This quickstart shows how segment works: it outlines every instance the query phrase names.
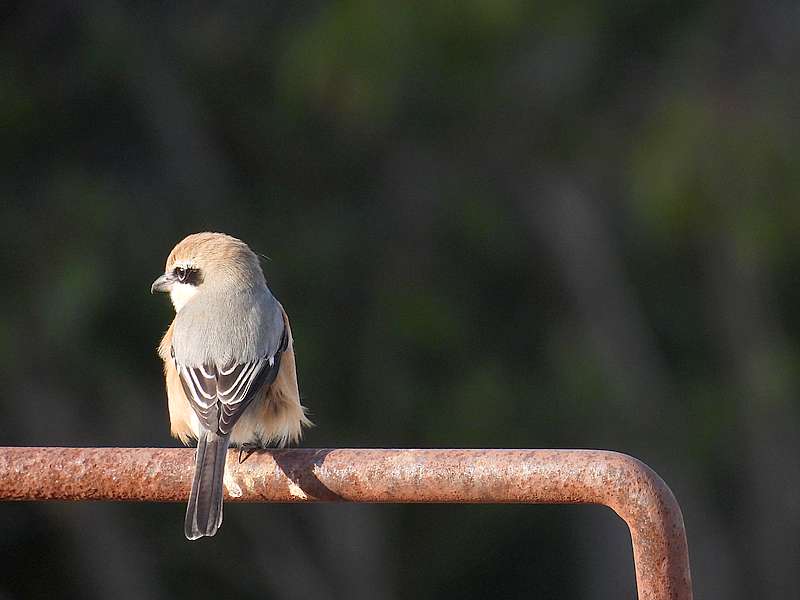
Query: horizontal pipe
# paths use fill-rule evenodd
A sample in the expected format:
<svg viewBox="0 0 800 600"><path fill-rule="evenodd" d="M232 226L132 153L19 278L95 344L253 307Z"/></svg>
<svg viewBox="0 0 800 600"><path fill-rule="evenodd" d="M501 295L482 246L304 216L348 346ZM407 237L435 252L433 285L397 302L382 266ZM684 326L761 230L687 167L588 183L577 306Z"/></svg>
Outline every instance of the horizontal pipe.
<svg viewBox="0 0 800 600"><path fill-rule="evenodd" d="M681 511L670 489L653 470L630 456L609 451L577 450L290 449L257 451L239 463L237 451L229 451L226 471L230 478L227 501L262 502L301 502L334 501L377 503L477 503L598 504L610 507L627 523L631 533L639 598L650 600L690 600L692 596L687 544ZM0 500L46 500L187 501L193 472L194 450L182 448L43 448L0 447Z"/></svg>

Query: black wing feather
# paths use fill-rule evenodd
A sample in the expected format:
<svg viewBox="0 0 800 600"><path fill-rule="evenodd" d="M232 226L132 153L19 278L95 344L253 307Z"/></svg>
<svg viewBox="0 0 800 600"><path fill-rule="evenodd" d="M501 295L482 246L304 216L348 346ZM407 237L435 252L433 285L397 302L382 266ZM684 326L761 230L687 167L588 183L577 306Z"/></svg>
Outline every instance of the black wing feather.
<svg viewBox="0 0 800 600"><path fill-rule="evenodd" d="M185 394L198 418L206 429L219 435L229 434L241 415L265 385L271 385L277 376L280 366L282 354L288 346L288 338L285 332L275 356L262 358L246 363L235 363L221 369L209 364L195 368L179 365L176 360L176 365Z"/></svg>

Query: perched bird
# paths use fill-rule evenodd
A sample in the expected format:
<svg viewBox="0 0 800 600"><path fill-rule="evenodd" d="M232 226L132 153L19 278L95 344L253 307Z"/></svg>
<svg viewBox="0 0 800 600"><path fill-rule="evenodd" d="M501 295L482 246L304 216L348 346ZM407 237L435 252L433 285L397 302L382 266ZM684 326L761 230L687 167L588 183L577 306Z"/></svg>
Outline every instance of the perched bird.
<svg viewBox="0 0 800 600"><path fill-rule="evenodd" d="M225 234L204 232L190 235L177 244L167 258L165 272L152 283L151 292L169 292L176 314L159 347L159 355L163 359L172 435L188 444L190 439L197 439L196 465L185 521L185 534L188 539L214 535L221 525L225 464L229 446L260 447L266 444L284 445L299 440L302 427L311 425L299 396L291 330L286 312L267 287L258 258L243 241Z"/></svg>

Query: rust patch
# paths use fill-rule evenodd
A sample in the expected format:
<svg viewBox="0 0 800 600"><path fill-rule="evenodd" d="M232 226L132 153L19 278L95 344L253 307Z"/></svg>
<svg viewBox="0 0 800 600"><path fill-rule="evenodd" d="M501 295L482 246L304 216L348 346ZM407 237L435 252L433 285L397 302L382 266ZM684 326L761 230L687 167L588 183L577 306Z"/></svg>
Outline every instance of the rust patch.
<svg viewBox="0 0 800 600"><path fill-rule="evenodd" d="M627 523L631 533L639 599L644 600L691 600L692 595L686 536L681 511L670 489L653 470L630 456L608 451L576 450L287 449L257 451L240 465L232 456L228 461L230 476L241 489L242 494L227 501L266 502L343 501L373 503L477 503L598 504L610 507ZM188 448L40 448L0 447L0 500L142 501L183 502L189 497L195 450Z"/></svg>

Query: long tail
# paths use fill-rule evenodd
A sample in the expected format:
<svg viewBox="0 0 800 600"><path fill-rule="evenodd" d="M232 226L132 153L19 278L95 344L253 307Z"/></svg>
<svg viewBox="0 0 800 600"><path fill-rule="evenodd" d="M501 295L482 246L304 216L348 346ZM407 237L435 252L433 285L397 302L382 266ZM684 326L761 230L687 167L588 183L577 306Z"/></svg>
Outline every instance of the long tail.
<svg viewBox="0 0 800 600"><path fill-rule="evenodd" d="M222 522L223 482L226 459L230 435L219 436L214 433L206 432L198 441L196 457L196 467L187 509L185 524L185 534L188 540L193 540L205 536L212 536L216 533Z"/></svg>

